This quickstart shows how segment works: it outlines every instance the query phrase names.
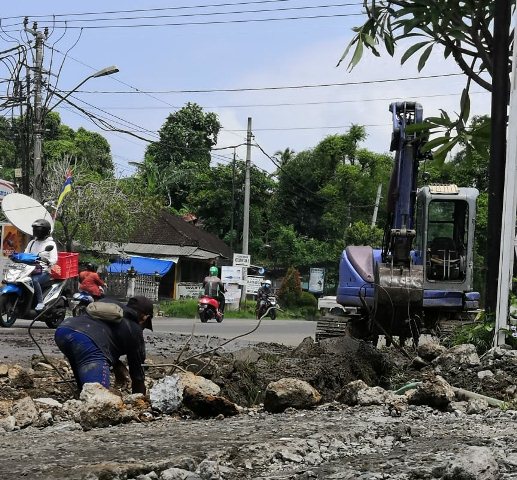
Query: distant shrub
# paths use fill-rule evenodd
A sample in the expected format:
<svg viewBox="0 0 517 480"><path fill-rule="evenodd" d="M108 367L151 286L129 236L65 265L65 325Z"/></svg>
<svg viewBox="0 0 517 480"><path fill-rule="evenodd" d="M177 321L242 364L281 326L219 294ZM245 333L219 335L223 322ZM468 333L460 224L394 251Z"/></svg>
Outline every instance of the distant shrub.
<svg viewBox="0 0 517 480"><path fill-rule="evenodd" d="M293 267L289 267L280 287L278 294L279 300L283 306L289 307L296 306L299 302L302 293L300 275L297 269Z"/></svg>

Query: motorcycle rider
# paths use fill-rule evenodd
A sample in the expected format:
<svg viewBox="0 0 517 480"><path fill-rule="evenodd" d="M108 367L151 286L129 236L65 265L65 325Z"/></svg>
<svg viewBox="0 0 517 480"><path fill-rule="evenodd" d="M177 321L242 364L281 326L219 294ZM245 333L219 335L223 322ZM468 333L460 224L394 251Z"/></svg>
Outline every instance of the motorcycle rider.
<svg viewBox="0 0 517 480"><path fill-rule="evenodd" d="M97 272L95 267L92 263L88 263L85 270L79 273L79 290L87 293L93 297L95 301L99 299L104 296L104 291L99 287L105 288L106 286L105 282L101 279Z"/></svg>
<svg viewBox="0 0 517 480"><path fill-rule="evenodd" d="M44 265L39 265L33 270L32 277L34 288L34 292L37 303L35 310L39 311L44 309L42 285L49 282L51 278L50 273L51 267L58 262L58 255L56 243L50 235L51 231L51 225L49 221L45 219L37 219L32 224L33 238L28 244L24 253L38 254L43 261L44 259ZM45 251L45 247L52 245L53 249L49 251Z"/></svg>
<svg viewBox="0 0 517 480"><path fill-rule="evenodd" d="M262 302L266 302L268 301L268 297L272 294L272 287L271 289L272 284L270 280L265 280L262 284L262 286L258 289L257 294L257 296L256 311L259 312Z"/></svg>
<svg viewBox="0 0 517 480"><path fill-rule="evenodd" d="M224 314L225 302L225 298L224 294L226 290L221 280L218 276L218 268L215 266L211 266L209 270L209 276L205 277L203 282L204 294L209 297L214 298L219 302L219 310L221 314Z"/></svg>
<svg viewBox="0 0 517 480"><path fill-rule="evenodd" d="M76 317L70 317L64 320L57 328L55 334L55 342L70 363L78 387L80 391L85 383L99 383L108 389L110 385L110 365L113 369L116 382L123 384L128 372L119 357L126 355L131 383L132 393L139 393L146 394L145 377L143 366L146 357L145 352L145 343L143 332L145 328L152 330L153 304L146 296L136 296L130 298L126 305L120 305L123 310L124 314L120 322L114 323L94 318L86 313Z"/></svg>

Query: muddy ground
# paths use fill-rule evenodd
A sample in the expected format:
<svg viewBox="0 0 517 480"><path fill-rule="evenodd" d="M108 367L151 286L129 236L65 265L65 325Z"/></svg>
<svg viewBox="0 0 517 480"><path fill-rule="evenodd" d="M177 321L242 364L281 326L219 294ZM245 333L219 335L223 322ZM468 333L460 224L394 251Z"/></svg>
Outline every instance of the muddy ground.
<svg viewBox="0 0 517 480"><path fill-rule="evenodd" d="M335 346L323 349L309 341L295 349L276 344L250 344L242 339L213 353L191 358L181 366L209 378L220 386L225 397L245 408L242 414L229 418L201 419L185 409L174 415L165 415L155 412L130 423L85 431L77 423L55 416L54 421L43 427L30 426L0 433L0 479L158 479L415 479L517 479L517 411L513 410L517 379L517 358L501 354L484 356L479 363L433 365L414 361L417 352L409 351L409 359L395 348L378 351L365 344L343 350ZM386 406L347 406L335 400L349 381L360 379L370 385L395 390L411 381L419 380L431 370L437 371L452 385L507 401L504 408L482 408L466 414L465 404L457 403L443 411L412 405L396 415ZM45 397L63 402L73 397L72 384L63 381L47 364L53 362L69 380L69 373L47 330L33 331L45 358L23 329L0 330L0 364L18 364L28 369L32 380L13 385L7 378L0 378L0 400ZM169 334L148 334L147 339L149 366L147 372L149 385L168 374L182 352L180 362L223 342L216 338L193 338ZM266 413L261 404L267 384L283 377L296 377L307 381L322 394L322 404L314 409L300 411L291 409L279 414ZM234 353L250 345L259 357L257 361L235 361Z"/></svg>

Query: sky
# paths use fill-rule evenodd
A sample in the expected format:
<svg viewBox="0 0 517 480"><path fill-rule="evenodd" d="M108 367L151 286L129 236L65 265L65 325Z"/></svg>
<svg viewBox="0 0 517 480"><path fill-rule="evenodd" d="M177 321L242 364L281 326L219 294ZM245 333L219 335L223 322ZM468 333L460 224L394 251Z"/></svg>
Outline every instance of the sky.
<svg viewBox="0 0 517 480"><path fill-rule="evenodd" d="M455 64L444 59L440 50L433 52L426 67L419 73L416 64L418 56L400 66L401 47L394 59L384 52L379 59L367 52L359 65L350 72L346 63L336 66L353 34L352 27L363 23L362 2L355 0L167 0L141 2L122 0L78 2L27 0L21 2L6 2L1 13L3 31L0 46L2 51L28 39L23 30L23 16L29 16L29 28L37 21L39 30L48 25L50 33L44 52L44 66L51 72L50 83L65 91L73 89L88 76L104 67L116 65L120 72L109 76L89 79L69 98L78 106L103 118L111 125L152 141L158 140L158 132L168 115L192 101L217 114L222 127L213 162L230 163L235 144L238 158L244 159L247 121L251 117L254 141L270 156L287 147L297 152L314 147L328 135L346 133L352 123L366 126L367 138L361 146L379 153L388 152L392 126L388 108L391 101L416 100L422 104L425 116L438 116L440 108L450 112L457 111L465 77L460 75L435 78L421 78L460 72ZM80 111L63 102L56 108L65 124L75 129L80 127L101 133L109 141L118 177L130 175L135 171L134 162L142 162L148 142L126 133L102 130ZM472 114L490 114L490 95L475 85L472 89ZM252 148L251 162L260 168L272 173L277 167L257 148Z"/></svg>

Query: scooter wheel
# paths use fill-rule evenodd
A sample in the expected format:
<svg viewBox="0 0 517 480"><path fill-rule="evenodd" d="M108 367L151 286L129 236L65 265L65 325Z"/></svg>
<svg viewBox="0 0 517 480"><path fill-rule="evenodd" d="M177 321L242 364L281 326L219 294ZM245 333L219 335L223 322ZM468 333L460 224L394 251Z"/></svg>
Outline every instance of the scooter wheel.
<svg viewBox="0 0 517 480"><path fill-rule="evenodd" d="M14 311L14 306L16 302L16 298L15 295L2 295L0 298L0 325L5 328L9 328L14 324L17 319L17 315Z"/></svg>
<svg viewBox="0 0 517 480"><path fill-rule="evenodd" d="M273 310L271 310L270 315L271 320L275 320L276 318L276 312L273 308Z"/></svg>

